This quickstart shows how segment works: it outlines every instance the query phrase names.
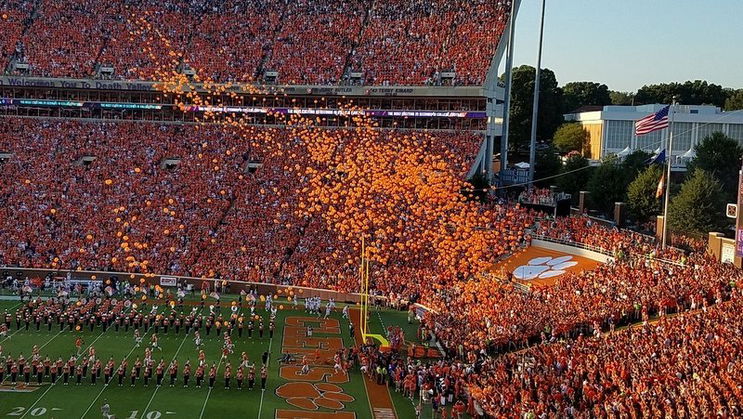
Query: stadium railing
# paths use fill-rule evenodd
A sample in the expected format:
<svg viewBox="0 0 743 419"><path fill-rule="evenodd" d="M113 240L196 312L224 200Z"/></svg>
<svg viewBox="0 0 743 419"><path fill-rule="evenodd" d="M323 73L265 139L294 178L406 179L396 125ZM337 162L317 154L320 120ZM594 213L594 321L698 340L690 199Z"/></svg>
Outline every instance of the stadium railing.
<svg viewBox="0 0 743 419"><path fill-rule="evenodd" d="M533 239L541 240L569 246L592 251L613 257L616 256L613 251L598 247L570 240L562 239L556 239L548 236L540 235L534 235ZM676 261L661 258L653 257L649 255L643 255L645 259L651 260L662 263L679 267L683 267L685 265Z"/></svg>

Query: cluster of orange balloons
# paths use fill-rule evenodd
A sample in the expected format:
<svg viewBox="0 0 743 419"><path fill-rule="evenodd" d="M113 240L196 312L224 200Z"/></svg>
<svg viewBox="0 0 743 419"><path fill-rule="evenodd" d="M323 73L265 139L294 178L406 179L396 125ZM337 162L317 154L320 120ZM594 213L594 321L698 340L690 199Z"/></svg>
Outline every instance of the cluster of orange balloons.
<svg viewBox="0 0 743 419"><path fill-rule="evenodd" d="M245 116L216 111L223 106L222 98L238 99L237 91L265 94L269 89L253 84L218 84L196 70L196 76L189 77L173 69L185 59L182 54L173 50L171 41L148 21L150 17L146 13L142 16L131 15L130 21L137 28L130 33L132 40L143 44L152 61L159 68L156 72L157 88L172 99L183 112L196 105L208 109L199 118L200 124L220 124L227 130L237 133L263 152L267 158L280 156L291 162L283 168L296 178L295 207L285 202L281 207L293 211L301 219L320 218L343 245L327 255L340 263L329 264L327 268L347 271L360 264L362 256L378 267L405 266L418 269L435 271L447 281L468 279L482 272L499 256L514 249L523 236L525 226L521 218L498 212L468 198L469 184L462 180L460 161L450 154L433 152L437 138L422 132L409 133L382 130L353 105L343 109L346 128L332 130L318 127L320 120L300 117L275 115L284 125L281 129L256 129ZM210 166L216 172L224 167L218 157L212 157ZM131 247L125 239L122 244L123 252L130 252ZM173 215L169 201L162 213ZM169 50L165 57L157 56L155 50ZM162 235L170 235L176 228L161 230ZM141 266L142 262L132 260L130 267ZM360 255L362 239L365 243L364 255ZM275 187L272 192L261 189L261 193L278 193ZM205 153L208 145L205 141L201 146ZM276 224L285 224L277 217ZM227 195L223 188L219 195Z"/></svg>

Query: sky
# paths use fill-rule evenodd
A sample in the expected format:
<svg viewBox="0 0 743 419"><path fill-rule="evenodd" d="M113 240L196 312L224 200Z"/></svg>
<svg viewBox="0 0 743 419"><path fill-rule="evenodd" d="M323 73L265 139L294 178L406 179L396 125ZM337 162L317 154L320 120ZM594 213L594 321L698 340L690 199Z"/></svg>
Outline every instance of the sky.
<svg viewBox="0 0 743 419"><path fill-rule="evenodd" d="M560 85L573 81L593 81L607 84L611 90L635 91L643 85L701 79L727 87L743 89L743 0L547 0L546 8L542 66L554 71ZM537 59L541 0L521 0L516 26L514 57L514 66L525 64L535 66Z"/></svg>

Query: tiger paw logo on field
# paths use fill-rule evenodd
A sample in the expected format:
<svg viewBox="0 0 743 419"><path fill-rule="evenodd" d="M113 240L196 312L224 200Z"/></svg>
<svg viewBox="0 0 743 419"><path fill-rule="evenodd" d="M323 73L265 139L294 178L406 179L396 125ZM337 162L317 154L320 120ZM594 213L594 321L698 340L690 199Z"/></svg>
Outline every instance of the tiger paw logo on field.
<svg viewBox="0 0 743 419"><path fill-rule="evenodd" d="M513 273L514 278L518 280L529 280L553 278L565 274L567 269L578 264L578 262L572 260L573 256L561 256L559 257L538 257L530 260L527 265L523 265L516 268Z"/></svg>
<svg viewBox="0 0 743 419"><path fill-rule="evenodd" d="M337 410L344 409L344 402L352 402L356 399L352 396L344 393L342 388L333 384L325 383L291 382L282 385L276 390L276 394L285 399L288 404L307 410L316 410L321 407L324 408Z"/></svg>

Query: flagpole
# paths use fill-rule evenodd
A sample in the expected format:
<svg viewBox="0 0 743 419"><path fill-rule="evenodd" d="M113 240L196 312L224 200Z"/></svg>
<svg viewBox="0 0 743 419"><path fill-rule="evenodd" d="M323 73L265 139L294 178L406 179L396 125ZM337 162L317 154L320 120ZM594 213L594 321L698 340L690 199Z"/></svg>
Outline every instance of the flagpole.
<svg viewBox="0 0 743 419"><path fill-rule="evenodd" d="M667 245L668 215L669 199L670 195L671 173L672 165L671 161L673 142L673 118L675 111L676 99L674 96L669 111L669 123L667 155L666 154L667 162L667 170L665 190L663 223L662 240L662 249L665 249Z"/></svg>

